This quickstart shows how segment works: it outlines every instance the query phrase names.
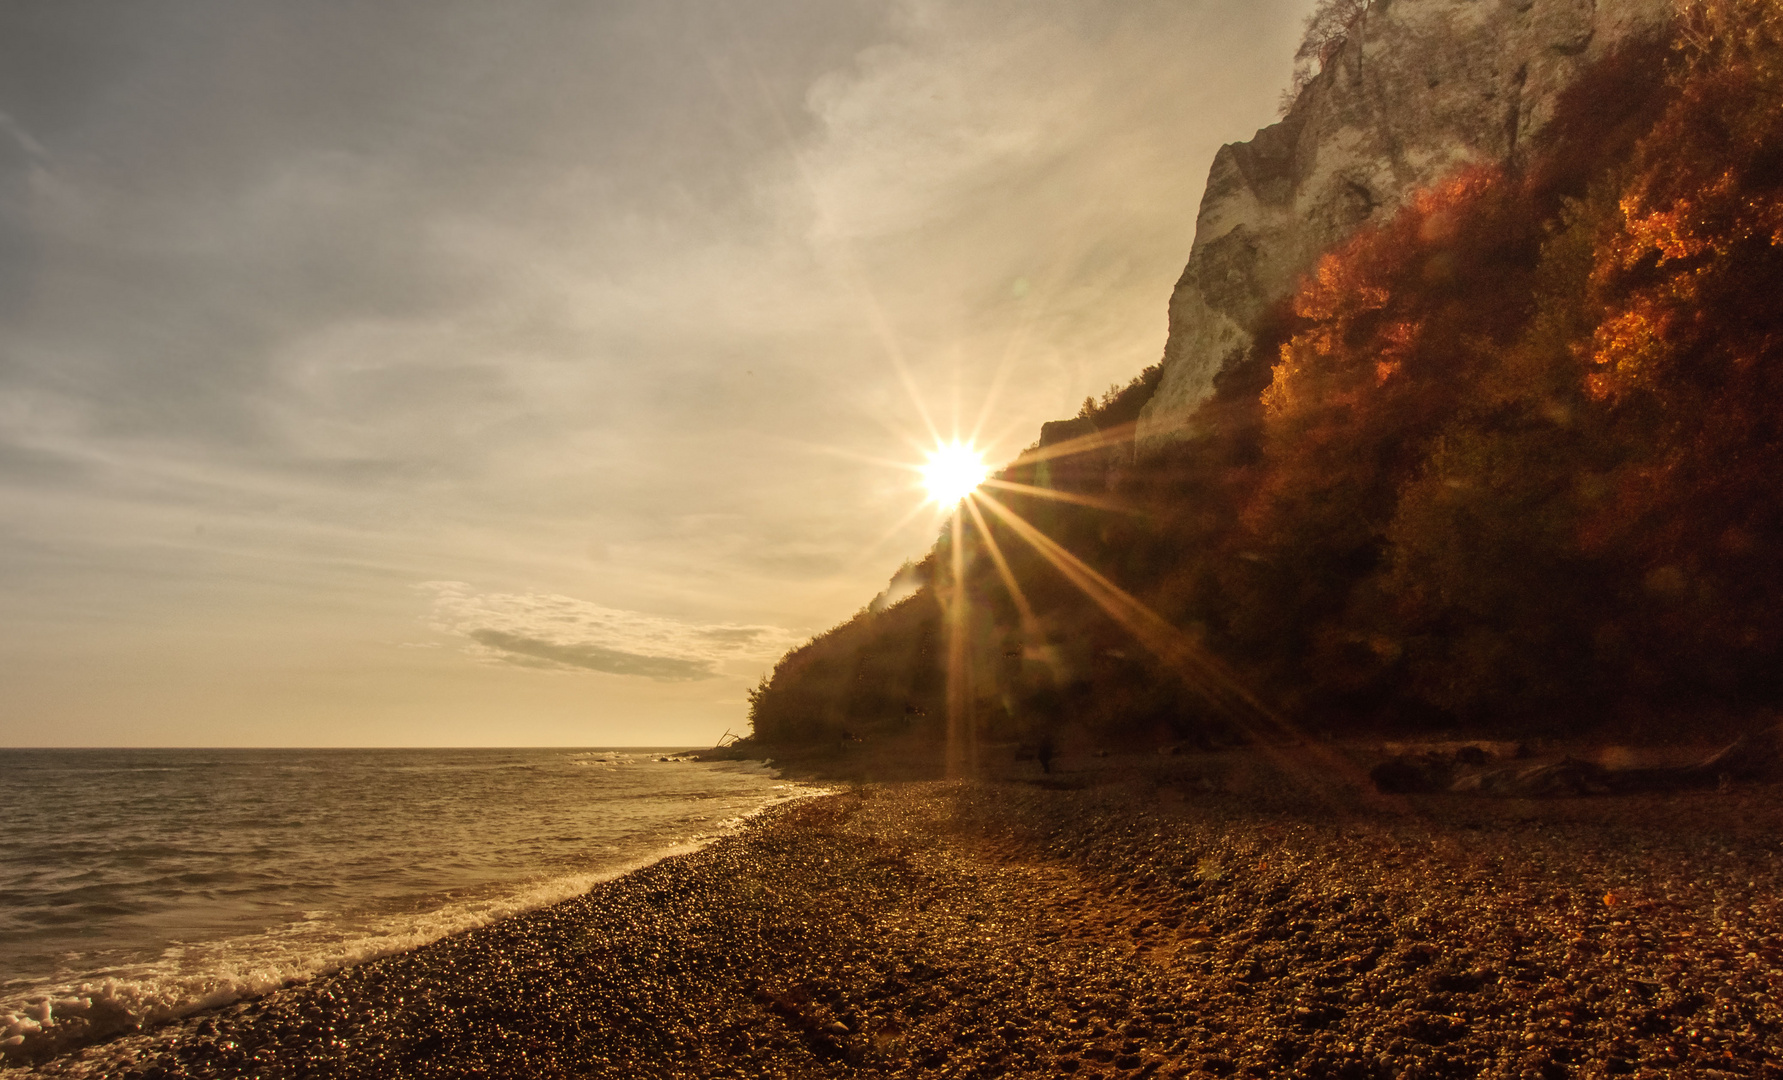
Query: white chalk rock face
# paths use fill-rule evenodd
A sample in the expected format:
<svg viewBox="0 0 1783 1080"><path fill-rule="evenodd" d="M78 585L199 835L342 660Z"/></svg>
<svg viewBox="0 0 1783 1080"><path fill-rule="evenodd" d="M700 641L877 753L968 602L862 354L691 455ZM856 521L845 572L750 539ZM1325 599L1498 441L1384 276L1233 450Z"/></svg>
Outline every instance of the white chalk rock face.
<svg viewBox="0 0 1783 1080"><path fill-rule="evenodd" d="M1162 382L1138 423L1141 449L1189 434L1191 413L1212 391L1215 374L1252 344L1249 329L1267 306L1285 295L1322 255L1369 219L1394 212L1410 195L1467 162L1511 160L1549 120L1561 92L1581 70L1620 42L1660 27L1673 11L1673 0L1375 0L1281 122L1260 130L1250 142L1226 145L1215 157L1201 205L1190 260L1171 297Z"/></svg>

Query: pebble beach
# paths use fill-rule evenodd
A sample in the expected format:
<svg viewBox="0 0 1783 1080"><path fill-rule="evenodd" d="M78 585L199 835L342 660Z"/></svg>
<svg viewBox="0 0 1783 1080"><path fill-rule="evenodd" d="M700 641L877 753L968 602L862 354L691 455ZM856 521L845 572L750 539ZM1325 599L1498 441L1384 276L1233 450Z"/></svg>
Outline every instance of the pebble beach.
<svg viewBox="0 0 1783 1080"><path fill-rule="evenodd" d="M1782 789L1765 785L1663 795L1533 799L1379 795L1351 784L1306 782L1241 753L1140 762L1098 762L994 780L864 784L779 807L701 851L664 860L560 904L45 1062L7 1061L3 1080L49 1077L993 1077L1783 1077Z"/></svg>

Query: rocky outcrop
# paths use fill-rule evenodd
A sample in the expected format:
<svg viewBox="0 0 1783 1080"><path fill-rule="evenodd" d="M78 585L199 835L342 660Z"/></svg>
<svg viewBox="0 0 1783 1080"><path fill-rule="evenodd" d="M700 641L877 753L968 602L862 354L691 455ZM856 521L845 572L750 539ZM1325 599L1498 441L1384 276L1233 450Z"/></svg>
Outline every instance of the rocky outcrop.
<svg viewBox="0 0 1783 1080"><path fill-rule="evenodd" d="M1004 477L1042 488L1083 493L1100 492L1111 488L1117 475L1134 462L1134 443L1117 427L1105 433L1091 417L1081 416L1075 418L1044 423L1031 460L1018 462Z"/></svg>
<svg viewBox="0 0 1783 1080"><path fill-rule="evenodd" d="M1225 145L1216 156L1202 201L1190 260L1171 297L1162 382L1139 420L1137 436L1142 449L1188 434L1191 413L1209 395L1221 366L1248 349L1255 320L1326 252L1366 221L1396 210L1411 194L1467 162L1513 160L1550 118L1562 90L1587 65L1627 38L1658 28L1673 10L1673 0L1374 0L1281 122L1259 131L1250 142Z"/></svg>
<svg viewBox="0 0 1783 1080"><path fill-rule="evenodd" d="M1721 788L1740 783L1773 783L1783 780L1783 723L1744 735L1719 752L1703 760L1683 765L1616 766L1573 757L1532 764L1505 765L1504 758L1526 756L1526 750L1519 745L1513 753L1491 753L1482 742L1450 749L1434 746L1419 752L1401 752L1375 765L1368 775L1379 792L1397 794L1448 792L1523 798L1574 795L1631 794Z"/></svg>

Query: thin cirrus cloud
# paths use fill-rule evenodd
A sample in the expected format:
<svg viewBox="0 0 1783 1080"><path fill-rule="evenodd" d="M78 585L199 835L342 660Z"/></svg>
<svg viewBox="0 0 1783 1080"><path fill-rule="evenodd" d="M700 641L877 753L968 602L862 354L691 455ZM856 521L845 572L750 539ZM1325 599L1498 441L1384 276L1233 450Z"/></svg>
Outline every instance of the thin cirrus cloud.
<svg viewBox="0 0 1783 1080"><path fill-rule="evenodd" d="M792 642L793 634L773 626L693 623L608 607L557 594L482 594L460 582L429 582L421 587L434 594L431 624L436 631L463 639L468 653L484 661L566 672L582 671L644 678L660 682L690 682L722 677L726 663L770 661Z"/></svg>

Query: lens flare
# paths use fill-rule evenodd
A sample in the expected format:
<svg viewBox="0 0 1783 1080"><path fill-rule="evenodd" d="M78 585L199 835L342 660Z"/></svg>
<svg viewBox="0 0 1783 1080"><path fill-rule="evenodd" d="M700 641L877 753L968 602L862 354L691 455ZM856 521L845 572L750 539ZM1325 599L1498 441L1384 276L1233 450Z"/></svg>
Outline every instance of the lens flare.
<svg viewBox="0 0 1783 1080"><path fill-rule="evenodd" d="M935 503L945 506L957 503L975 491L987 478L990 471L984 462L982 454L971 445L956 442L940 446L929 454L927 463L922 469L923 480L931 498Z"/></svg>

